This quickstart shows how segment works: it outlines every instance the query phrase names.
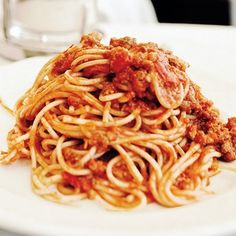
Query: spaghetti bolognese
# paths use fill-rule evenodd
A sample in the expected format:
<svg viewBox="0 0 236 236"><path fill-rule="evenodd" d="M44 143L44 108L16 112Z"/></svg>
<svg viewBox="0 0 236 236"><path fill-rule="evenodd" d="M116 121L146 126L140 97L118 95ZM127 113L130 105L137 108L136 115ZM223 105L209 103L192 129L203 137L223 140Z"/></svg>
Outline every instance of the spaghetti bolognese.
<svg viewBox="0 0 236 236"><path fill-rule="evenodd" d="M230 118L226 125L220 120L218 111L209 100L202 95L199 87L192 82L186 73L188 64L168 51L153 43L137 43L135 39L127 37L119 39L112 38L108 46L103 45L99 34L94 33L83 36L79 45L73 45L64 52L51 59L40 71L33 85L18 101L15 107L16 126L8 133L8 151L1 154L1 162L7 164L22 158L30 158L32 165L32 187L34 192L47 199L63 203L86 198L98 200L114 209L129 209L139 207L151 202L156 202L164 206L173 207L190 203L197 200L200 192L205 192L211 177L218 173L218 160L231 161L236 160L236 118Z"/></svg>

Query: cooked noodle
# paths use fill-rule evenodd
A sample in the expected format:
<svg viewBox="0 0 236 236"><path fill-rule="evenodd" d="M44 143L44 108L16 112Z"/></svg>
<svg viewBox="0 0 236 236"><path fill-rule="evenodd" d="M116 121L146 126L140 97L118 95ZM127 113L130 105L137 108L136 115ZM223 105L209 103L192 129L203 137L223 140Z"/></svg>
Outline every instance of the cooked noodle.
<svg viewBox="0 0 236 236"><path fill-rule="evenodd" d="M54 201L64 203L86 198L96 199L114 209L127 209L139 207L151 202L156 202L164 206L173 207L191 203L199 199L199 193L206 191L210 178L218 172L217 158L221 157L222 153L212 144L199 142L188 135L190 121L197 119L196 115L181 107L192 83L185 73L186 64L179 59L152 44L137 44L127 38L120 40L113 40L110 46L105 46L100 43L97 35L89 35L83 37L80 45L72 46L65 52L54 57L42 68L33 85L18 101L15 108L16 124L8 136L8 152L2 155L1 163L10 163L21 158L31 159L32 167L32 183L33 191L44 198ZM148 64L148 60L152 61L154 67ZM130 82L130 77L135 75L134 79Z"/></svg>

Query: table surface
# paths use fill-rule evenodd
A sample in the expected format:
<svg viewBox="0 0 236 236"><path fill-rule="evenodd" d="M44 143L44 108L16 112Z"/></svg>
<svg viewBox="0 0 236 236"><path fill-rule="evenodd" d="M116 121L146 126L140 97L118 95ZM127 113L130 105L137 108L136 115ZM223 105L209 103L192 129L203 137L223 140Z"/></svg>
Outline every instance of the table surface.
<svg viewBox="0 0 236 236"><path fill-rule="evenodd" d="M127 35L136 36L140 40L149 40L151 41L158 38L160 45L174 51L178 55L193 64L199 67L210 61L214 63L220 58L214 58L214 50L217 50L217 47L223 47L227 43L231 43L236 42L236 27L224 26L208 26L192 25L170 24L158 24L154 25L142 25L144 26L136 25L129 26L115 25L101 25L96 28L105 34L105 41L109 41L110 36L118 37ZM236 57L236 46L224 52L222 56L223 59L227 59L227 53L234 53ZM0 55L0 66L6 64L13 63ZM3 236L16 236L16 234L0 230L0 235ZM236 67L236 62L229 62L231 67L232 71ZM0 48L5 46L0 35ZM191 58L187 55L191 49ZM213 52L213 55L205 52ZM200 59L199 56L202 53L203 55ZM208 45L207 49L204 47Z"/></svg>

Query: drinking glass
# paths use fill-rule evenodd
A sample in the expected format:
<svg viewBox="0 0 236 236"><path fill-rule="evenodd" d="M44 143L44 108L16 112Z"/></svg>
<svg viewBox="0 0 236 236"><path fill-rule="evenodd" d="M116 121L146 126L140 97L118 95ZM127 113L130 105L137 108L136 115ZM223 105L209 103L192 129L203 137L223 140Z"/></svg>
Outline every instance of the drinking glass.
<svg viewBox="0 0 236 236"><path fill-rule="evenodd" d="M25 50L32 53L56 53L63 50L72 44L77 43L82 35L86 30L87 22L91 22L95 20L96 10L96 5L95 0L3 0L3 7L4 11L3 18L3 28L6 41L11 44L16 45ZM93 17L93 19L88 19L89 17Z"/></svg>

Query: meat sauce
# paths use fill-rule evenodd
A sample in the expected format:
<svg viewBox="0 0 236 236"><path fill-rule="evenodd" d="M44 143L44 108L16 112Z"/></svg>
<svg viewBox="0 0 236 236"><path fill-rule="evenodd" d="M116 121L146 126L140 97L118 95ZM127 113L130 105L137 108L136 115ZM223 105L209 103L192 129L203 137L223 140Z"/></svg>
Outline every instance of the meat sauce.
<svg viewBox="0 0 236 236"><path fill-rule="evenodd" d="M65 186L68 185L76 189L79 189L81 193L87 192L92 189L92 176L80 176L80 177L72 175L66 172L63 172L62 177L63 177Z"/></svg>
<svg viewBox="0 0 236 236"><path fill-rule="evenodd" d="M121 103L117 100L112 100L111 108L119 110L129 113L138 108L141 112L158 108L160 104L156 96L151 83L153 73L156 75L165 94L171 94L178 84L182 83L184 88L186 86L187 76L185 72L188 64L172 54L171 52L159 48L158 45L151 43L141 44L137 44L135 40L127 37L120 39L111 39L110 46L106 47L100 44L100 39L97 35L95 38L90 36L83 36L81 43L87 48L105 48L109 51L104 54L104 58L109 59L109 64L92 66L83 70L83 75L89 78L99 74L106 74L109 79L103 84L100 94L105 95L112 94L118 92L123 92L127 99L126 103ZM204 97L201 92L199 87L190 81L190 88L188 93L181 104L180 109L190 115L193 115L197 118L189 121L187 125L187 134L188 138L202 145L213 145L216 149L222 153L222 160L227 161L232 161L236 159L236 118L230 118L226 125L220 120L219 113L213 106L212 102ZM74 57L65 52L61 59L56 62L52 71L55 74L60 74L71 68L71 63ZM89 145L95 145L102 150L106 150L109 144L106 137L95 136L89 141ZM68 99L68 103L79 105L79 99L72 97ZM175 91L174 95L179 93Z"/></svg>
<svg viewBox="0 0 236 236"><path fill-rule="evenodd" d="M86 167L92 171L92 175L82 176L74 176L67 172L62 172L62 176L64 180L64 185L67 186L77 189L82 193L88 193L92 188L93 190L93 177L99 178L100 179L107 180L106 174L107 162L102 160L97 160L91 159L86 165ZM118 165L120 166L115 166L113 169L113 174L120 179L126 181L131 181L134 179L133 178L128 170L126 165L123 163Z"/></svg>
<svg viewBox="0 0 236 236"><path fill-rule="evenodd" d="M218 110L214 107L212 102L204 97L201 92L199 87L192 82L191 81L190 89L181 106L181 109L187 112L187 114L195 115L196 119L192 120L188 123L188 127L187 134L190 139L202 145L211 145L215 146L218 151L222 153L222 160L229 162L236 159L236 118L229 118L228 123L224 124L220 119Z"/></svg>
<svg viewBox="0 0 236 236"><path fill-rule="evenodd" d="M67 70L71 68L71 64L74 59L74 56L68 52L67 51L63 53L60 58L56 61L52 70L52 74L54 75L58 75L62 74Z"/></svg>

